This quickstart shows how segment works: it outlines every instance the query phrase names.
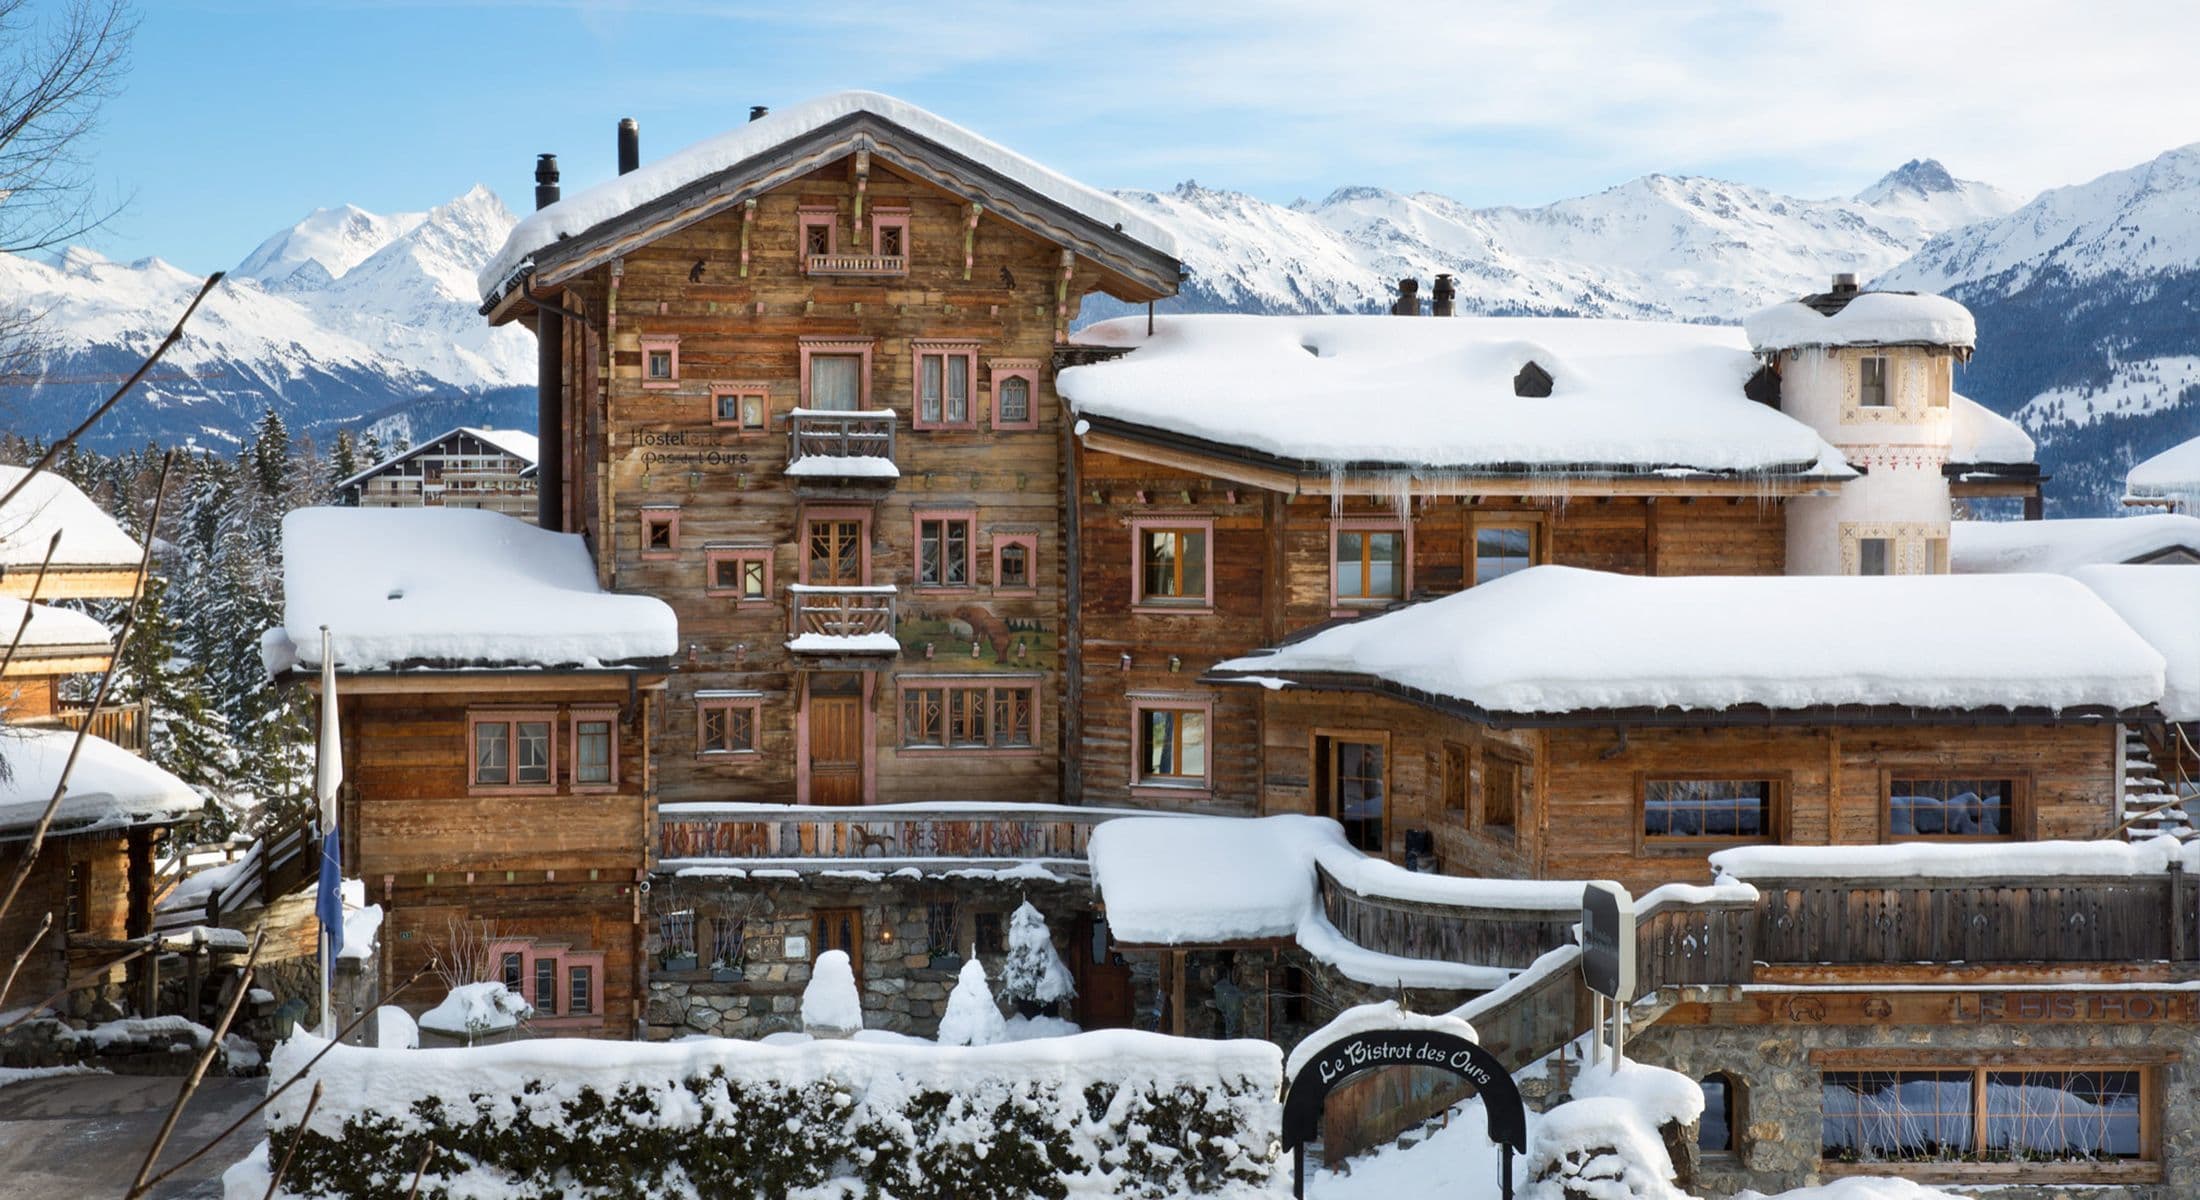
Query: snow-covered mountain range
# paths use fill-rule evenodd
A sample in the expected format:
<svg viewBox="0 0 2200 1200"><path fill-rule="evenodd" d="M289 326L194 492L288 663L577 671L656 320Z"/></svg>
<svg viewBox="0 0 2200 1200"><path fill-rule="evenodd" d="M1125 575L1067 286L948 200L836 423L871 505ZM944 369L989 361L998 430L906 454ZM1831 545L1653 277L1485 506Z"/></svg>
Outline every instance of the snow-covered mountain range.
<svg viewBox="0 0 2200 1200"><path fill-rule="evenodd" d="M1934 160L1909 161L1854 196L1811 200L1711 178L1655 175L1539 207L1473 207L1437 194L1350 187L1287 206L1189 181L1169 191L1116 193L1179 231L1190 276L1166 309L1185 311L1381 311L1400 278L1455 274L1462 311L1732 320L1765 303L1822 288L1831 272L1850 271L1884 286L1949 292L1974 308L1983 340L1960 386L2036 431L2059 511L2098 511L2111 505L2125 463L2200 431L2200 427L2200 145L2024 203L1991 185L1956 179ZM477 315L473 279L515 222L497 196L479 187L427 212L379 215L348 206L320 210L270 237L240 262L136 401L102 426L102 442L234 439L270 403L308 432L343 424L528 423L533 343L522 329L489 330ZM53 264L0 255L0 296L49 313L50 354L34 378L0 381L0 427L47 433L66 426L158 341L199 280L155 258L124 265L75 249ZM1123 310L1097 295L1084 308L1088 322Z"/></svg>

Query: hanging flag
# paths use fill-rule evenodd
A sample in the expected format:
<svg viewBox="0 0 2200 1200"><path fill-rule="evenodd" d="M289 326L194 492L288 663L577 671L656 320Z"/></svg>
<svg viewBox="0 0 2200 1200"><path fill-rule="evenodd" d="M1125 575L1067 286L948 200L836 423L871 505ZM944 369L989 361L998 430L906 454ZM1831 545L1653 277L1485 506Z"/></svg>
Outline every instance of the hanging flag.
<svg viewBox="0 0 2200 1200"><path fill-rule="evenodd" d="M340 850L337 825L337 794L344 775L339 731L336 680L330 634L325 625L321 630L321 667L320 727L316 759L315 793L318 806L321 857L316 912L322 927L323 988L325 997L329 967L342 948L344 918L341 891Z"/></svg>

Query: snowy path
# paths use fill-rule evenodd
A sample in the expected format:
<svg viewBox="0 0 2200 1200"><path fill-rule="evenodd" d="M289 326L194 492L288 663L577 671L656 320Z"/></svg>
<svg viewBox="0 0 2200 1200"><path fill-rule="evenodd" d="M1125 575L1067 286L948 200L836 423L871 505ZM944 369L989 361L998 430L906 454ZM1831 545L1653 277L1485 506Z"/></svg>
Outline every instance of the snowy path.
<svg viewBox="0 0 2200 1200"><path fill-rule="evenodd" d="M0 1088L0 1198L52 1200L78 1196L119 1196L127 1189L182 1080L94 1074L28 1080ZM206 1079L173 1135L164 1163L194 1150L253 1104L266 1092L264 1078L225 1078ZM157 1200L178 1200L220 1197L220 1172L251 1149L257 1133L250 1129L151 1194Z"/></svg>

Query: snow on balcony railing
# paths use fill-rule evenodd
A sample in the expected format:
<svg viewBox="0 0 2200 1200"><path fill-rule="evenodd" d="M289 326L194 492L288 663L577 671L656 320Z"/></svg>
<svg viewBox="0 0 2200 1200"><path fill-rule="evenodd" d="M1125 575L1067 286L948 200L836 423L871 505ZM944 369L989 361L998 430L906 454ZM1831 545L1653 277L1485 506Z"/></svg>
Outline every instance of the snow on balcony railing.
<svg viewBox="0 0 2200 1200"><path fill-rule="evenodd" d="M891 477L899 473L893 468L896 416L892 410L856 411L796 409L789 412L789 473L799 476L831 475L835 474Z"/></svg>
<svg viewBox="0 0 2200 1200"><path fill-rule="evenodd" d="M832 587L792 584L790 648L826 652L895 652L900 647L893 637L896 589L889 586Z"/></svg>

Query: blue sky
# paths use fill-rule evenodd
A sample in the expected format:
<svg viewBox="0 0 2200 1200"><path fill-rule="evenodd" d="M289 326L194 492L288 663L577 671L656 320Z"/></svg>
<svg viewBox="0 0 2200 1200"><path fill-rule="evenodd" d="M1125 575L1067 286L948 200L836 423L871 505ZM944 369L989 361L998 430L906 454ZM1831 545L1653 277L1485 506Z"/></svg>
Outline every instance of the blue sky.
<svg viewBox="0 0 2200 1200"><path fill-rule="evenodd" d="M117 259L157 254L191 270L224 267L313 208L347 202L378 211L426 208L483 181L517 208L528 203L534 153L559 152L569 189L611 174L616 118L640 119L645 159L742 121L751 102L784 105L824 91L863 86L904 96L1097 187L1167 188L1186 177L1284 202L1350 183L1443 192L1477 204L1532 204L1604 188L1649 171L1710 174L1809 196L1853 192L1911 156L1939 156L1954 172L2027 193L2136 163L2200 136L2200 76L2182 59L2200 40L2200 6L2161 3L1934 0L1447 4L1112 0L1108 3L716 3L703 0L144 0L134 69L95 142L94 167L131 206L91 243Z"/></svg>

